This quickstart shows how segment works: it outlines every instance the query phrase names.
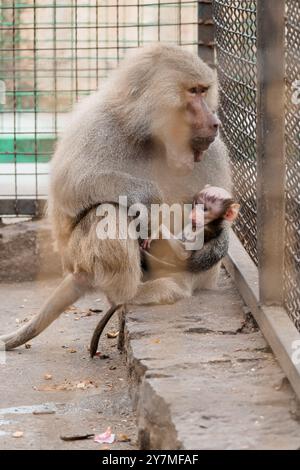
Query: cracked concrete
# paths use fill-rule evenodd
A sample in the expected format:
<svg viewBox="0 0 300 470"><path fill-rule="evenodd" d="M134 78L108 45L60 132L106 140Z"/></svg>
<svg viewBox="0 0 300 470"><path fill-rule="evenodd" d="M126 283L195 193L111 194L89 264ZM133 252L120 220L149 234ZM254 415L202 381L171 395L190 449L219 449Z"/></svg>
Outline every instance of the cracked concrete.
<svg viewBox="0 0 300 470"><path fill-rule="evenodd" d="M76 303L76 308L65 313L52 325L38 337L30 341L31 348L27 349L23 346L7 353L5 365L0 358L0 449L82 449L100 450L106 446L94 443L93 439L70 442L65 442L60 439L60 435L68 435L104 432L108 425L116 435L124 434L131 438L130 442L116 442L107 447L114 449L127 450L136 448L136 424L128 391L127 372L124 356L117 350L117 339L108 339L104 334L100 347L102 352L108 356L105 360L98 357L90 359L87 348L94 328L98 322L101 312L85 316L89 308L106 309L107 305L98 294L91 294ZM41 304L61 280L52 280L11 284L0 284L0 334L15 329L18 323L36 313ZM75 384L73 389L47 391L48 388L66 383ZM85 380L92 381L92 386L82 389L76 387ZM109 324L109 330L118 330L117 318ZM17 430L25 434L20 438L12 437ZM51 374L52 380L45 380L44 374Z"/></svg>
<svg viewBox="0 0 300 470"><path fill-rule="evenodd" d="M137 410L140 447L147 449L294 449L300 448L300 418L299 405L289 384L266 343L227 275L223 271L219 291L204 291L191 299L182 301L175 305L148 308L138 307L131 311L126 317L125 343L128 363L132 379L132 392Z"/></svg>

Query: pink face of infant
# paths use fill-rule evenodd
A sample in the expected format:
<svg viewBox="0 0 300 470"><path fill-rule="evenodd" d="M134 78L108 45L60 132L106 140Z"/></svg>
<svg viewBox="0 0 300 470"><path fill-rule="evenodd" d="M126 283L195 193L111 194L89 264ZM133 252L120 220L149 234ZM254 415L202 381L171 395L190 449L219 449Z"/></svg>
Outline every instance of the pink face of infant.
<svg viewBox="0 0 300 470"><path fill-rule="evenodd" d="M207 185L204 189L195 195L193 203L194 203L194 207L190 214L190 220L192 221L193 225L200 228L214 220L221 218L230 222L233 222L236 218L238 214L240 205L233 202L233 199L230 193L226 190L219 187Z"/></svg>

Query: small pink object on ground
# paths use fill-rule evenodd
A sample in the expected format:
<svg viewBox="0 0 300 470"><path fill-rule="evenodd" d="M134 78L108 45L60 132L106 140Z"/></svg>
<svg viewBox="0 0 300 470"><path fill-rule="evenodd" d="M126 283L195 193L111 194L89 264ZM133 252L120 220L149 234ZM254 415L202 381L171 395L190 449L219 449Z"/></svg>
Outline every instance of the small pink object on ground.
<svg viewBox="0 0 300 470"><path fill-rule="evenodd" d="M94 440L94 442L104 444L104 443L111 444L114 442L115 438L115 434L112 434L111 429L112 428L108 427L105 432L101 434L95 435Z"/></svg>

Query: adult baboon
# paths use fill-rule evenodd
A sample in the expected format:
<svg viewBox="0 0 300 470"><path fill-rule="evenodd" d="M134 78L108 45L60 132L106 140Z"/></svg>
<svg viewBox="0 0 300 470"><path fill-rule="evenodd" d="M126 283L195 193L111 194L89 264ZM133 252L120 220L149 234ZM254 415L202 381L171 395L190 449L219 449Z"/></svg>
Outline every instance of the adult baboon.
<svg viewBox="0 0 300 470"><path fill-rule="evenodd" d="M196 287L211 287L217 278L219 262L226 253L228 246L228 234L225 226L219 235L189 257L186 276L155 279L141 284L141 265L138 241L130 239L100 240L96 234L97 217L96 206L105 202L118 204L120 195L127 195L129 205L139 202L147 206L162 201L168 203L191 203L194 194L207 184L218 186L230 190L230 174L225 146L218 136L218 120L215 114L217 107L217 81L214 73L199 57L178 47L159 44L138 50L134 55L125 60L103 88L84 100L76 107L69 124L58 144L52 163L49 203L49 212L57 245L62 257L64 266L69 273L36 317L21 329L8 335L0 337L8 350L24 343L40 333L70 304L74 302L88 289L97 288L104 292L113 304L134 303L158 303L173 302L192 293Z"/></svg>

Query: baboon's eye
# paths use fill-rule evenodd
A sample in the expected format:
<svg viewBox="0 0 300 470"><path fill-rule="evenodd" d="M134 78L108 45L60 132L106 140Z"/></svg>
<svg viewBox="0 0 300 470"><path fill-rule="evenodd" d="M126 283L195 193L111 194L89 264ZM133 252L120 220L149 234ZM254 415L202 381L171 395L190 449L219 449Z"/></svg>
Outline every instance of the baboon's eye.
<svg viewBox="0 0 300 470"><path fill-rule="evenodd" d="M198 87L200 88L199 93L205 96L206 95L208 91L208 87L200 86L202 87Z"/></svg>
<svg viewBox="0 0 300 470"><path fill-rule="evenodd" d="M198 94L203 95L205 96L208 90L208 87L200 85L196 87L193 87L188 90L189 92L190 93L194 95Z"/></svg>
<svg viewBox="0 0 300 470"><path fill-rule="evenodd" d="M193 87L189 89L189 92L192 94L197 94L198 92L198 87Z"/></svg>

